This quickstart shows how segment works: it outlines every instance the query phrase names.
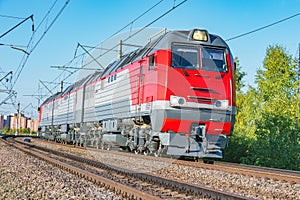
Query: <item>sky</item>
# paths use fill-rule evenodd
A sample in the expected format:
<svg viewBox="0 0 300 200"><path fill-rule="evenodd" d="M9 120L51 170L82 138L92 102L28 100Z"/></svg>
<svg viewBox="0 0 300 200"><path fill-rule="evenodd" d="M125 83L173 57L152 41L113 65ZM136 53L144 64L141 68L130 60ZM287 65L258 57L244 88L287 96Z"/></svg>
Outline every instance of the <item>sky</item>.
<svg viewBox="0 0 300 200"><path fill-rule="evenodd" d="M67 0L58 0L47 17L45 17L55 0L0 0L0 35L5 33L24 19L33 14L35 33L30 47L36 46L28 58L13 88L17 95L16 102L20 102L20 110L29 117L37 118L37 108L39 103L37 95L42 93L50 95L44 84L50 89L54 86L48 83L55 80L56 84L60 81L55 79L62 71L52 67L66 65L73 59L78 43L89 46L97 46L161 0L70 0L53 24L51 24L65 4ZM157 28L166 28L170 30L190 30L194 28L200 28L205 29L209 32L220 36L225 40L270 24L294 15L300 12L300 0L216 0L212 1L196 0L188 0L150 26ZM262 68L266 50L271 45L282 45L292 57L298 57L300 38L300 15L281 23L242 37L227 42L234 56L238 58L242 71L246 72L245 84L254 86L256 71ZM26 47L32 36L32 20L29 19L19 26L0 38L0 55L0 78L4 77L8 72L13 71L12 81L14 81L20 69L21 64L26 55L22 49L27 51ZM162 0L156 7L124 29L123 32L142 28L184 0ZM9 100L4 104L0 105L0 114L8 114L16 112L16 106L11 105ZM0 85L0 103L8 96L4 91L6 83ZM83 49L78 48L77 53L84 53ZM69 82L76 80L70 76ZM72 63L71 66L77 66L79 63ZM10 44L19 49L11 48ZM5 17L12 16L19 18Z"/></svg>

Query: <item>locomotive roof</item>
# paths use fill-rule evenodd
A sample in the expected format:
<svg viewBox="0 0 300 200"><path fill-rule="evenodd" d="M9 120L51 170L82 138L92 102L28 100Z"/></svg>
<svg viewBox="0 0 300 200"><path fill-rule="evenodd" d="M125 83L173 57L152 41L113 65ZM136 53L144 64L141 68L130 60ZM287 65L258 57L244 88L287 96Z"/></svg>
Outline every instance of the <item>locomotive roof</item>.
<svg viewBox="0 0 300 200"><path fill-rule="evenodd" d="M46 99L42 104L42 105L48 102L52 101L59 96L61 96L61 92L58 92L54 94Z"/></svg>
<svg viewBox="0 0 300 200"><path fill-rule="evenodd" d="M189 31L184 30L172 31L166 33L163 37L157 44L155 47L155 49L171 49L171 47L172 43L176 42L177 43L185 43L198 45L217 46L219 47L228 48L228 46L224 40L219 36L212 34L208 33L206 30L202 30L206 32L207 32L208 38L208 40L207 41L203 41L197 40L192 39L191 35L195 30L199 30L198 29L194 29Z"/></svg>
<svg viewBox="0 0 300 200"><path fill-rule="evenodd" d="M172 43L178 43L211 46L215 46L223 48L228 48L226 42L219 36L211 34L206 31L208 37L208 41L203 41L193 40L190 36L192 32L199 29L188 30L180 30L170 31L160 36L155 40L148 43L143 47L136 49L136 50L122 56L121 59L115 61L111 63L106 67L104 71L98 71L89 75L82 79L76 82L68 87L62 92L57 93L48 98L42 105L47 102L51 101L60 96L62 96L74 90L98 79L99 78L109 75L111 73L116 71L121 68L142 58L148 54L155 51L159 49L171 49Z"/></svg>
<svg viewBox="0 0 300 200"><path fill-rule="evenodd" d="M183 30L175 31L170 31L161 36L155 40L145 45L145 46L125 55L123 55L121 59L113 62L107 66L102 75L103 76L105 76L127 65L128 64L136 61L143 58L146 55L159 49L171 49L171 47L174 42L179 43L185 43L199 45L216 46L224 48L228 48L228 47L225 41L219 36L211 34L208 33L208 41L198 41L191 39L190 35L195 29L188 31Z"/></svg>

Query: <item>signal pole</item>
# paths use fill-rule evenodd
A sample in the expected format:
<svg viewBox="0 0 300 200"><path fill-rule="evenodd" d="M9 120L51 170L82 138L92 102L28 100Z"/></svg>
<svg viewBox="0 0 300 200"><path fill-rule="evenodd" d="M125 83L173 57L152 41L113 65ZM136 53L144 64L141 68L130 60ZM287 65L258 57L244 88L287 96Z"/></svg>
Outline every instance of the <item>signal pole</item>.
<svg viewBox="0 0 300 200"><path fill-rule="evenodd" d="M18 103L17 111L16 124L16 131L15 135L18 135L19 123L19 119L20 107L20 103Z"/></svg>

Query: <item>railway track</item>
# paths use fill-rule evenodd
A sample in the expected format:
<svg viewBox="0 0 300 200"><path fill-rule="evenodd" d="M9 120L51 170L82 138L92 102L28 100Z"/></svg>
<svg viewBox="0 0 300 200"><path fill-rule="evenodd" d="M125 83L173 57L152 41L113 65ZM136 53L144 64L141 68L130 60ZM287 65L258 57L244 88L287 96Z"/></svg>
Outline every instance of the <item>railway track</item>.
<svg viewBox="0 0 300 200"><path fill-rule="evenodd" d="M125 198L134 199L211 199L251 199L246 197L231 193L213 189L202 186L189 184L159 177L145 173L139 173L114 166L111 166L100 162L58 151L51 149L18 141L17 143L10 143L15 147L29 154L40 158L52 164L60 167L94 182L111 189Z"/></svg>
<svg viewBox="0 0 300 200"><path fill-rule="evenodd" d="M175 160L171 163L187 166L206 169L212 170L216 170L231 173L244 175L252 177L271 179L277 181L288 182L292 184L300 184L300 171L296 171L265 167L249 165L233 163L223 162L219 161L215 161L214 164L206 164L206 163L190 161L178 159L173 159ZM125 152L115 151L116 154L129 156L136 157L145 158L145 155L138 155L130 153ZM169 161L171 158L157 157L149 156L146 158L156 161Z"/></svg>
<svg viewBox="0 0 300 200"><path fill-rule="evenodd" d="M212 170L217 170L226 172L231 173L244 175L248 176L275 180L276 181L288 182L292 184L300 184L300 171L296 171L280 169L272 168L257 166L232 163L216 161L212 164L205 164L207 163L189 161L177 159L171 163L187 166ZM138 155L126 152L118 151L112 151L112 153L120 155L124 155L128 157L132 157L145 158L145 155ZM155 161L170 161L170 158L160 157L149 156L146 158ZM72 146L74 148L78 148L87 150L92 151L104 151L93 148L88 148L84 147Z"/></svg>
<svg viewBox="0 0 300 200"><path fill-rule="evenodd" d="M239 174L248 176L255 177L270 179L277 181L288 182L294 184L300 184L300 173L299 171L295 171L279 169L271 168L256 166L247 165L231 163L221 162L216 162L212 165L208 164L193 162L181 160L176 160L175 163L187 166L203 168L213 170L217 170L226 172L231 173Z"/></svg>
<svg viewBox="0 0 300 200"><path fill-rule="evenodd" d="M177 159L171 163L187 166L206 169L211 170L216 170L231 173L244 175L246 176L270 179L277 181L288 182L292 184L300 184L300 171L296 171L280 169L249 165L240 164L216 161L214 164L207 164L200 162L195 162ZM110 151L113 153L119 155L123 155L129 157L134 157L146 159L144 155L138 155L126 152L118 151ZM101 150L93 148L90 148L60 144L61 145L69 147L92 151L96 151L105 152L105 150ZM147 159L155 161L166 161L170 162L170 158L161 157L147 156ZM55 143L58 144L60 143Z"/></svg>

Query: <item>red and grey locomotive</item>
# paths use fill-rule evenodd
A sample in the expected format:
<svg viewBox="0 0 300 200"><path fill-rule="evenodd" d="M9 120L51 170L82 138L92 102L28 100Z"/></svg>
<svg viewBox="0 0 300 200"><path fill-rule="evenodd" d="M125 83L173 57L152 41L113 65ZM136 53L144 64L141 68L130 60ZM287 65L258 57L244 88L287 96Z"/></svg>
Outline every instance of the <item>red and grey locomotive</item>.
<svg viewBox="0 0 300 200"><path fill-rule="evenodd" d="M188 31L169 31L142 47L122 57L109 65L101 72L96 72L71 85L63 91L48 98L39 108L39 125L41 134L48 138L65 142L71 142L81 145L87 145L102 148L119 147L140 153L159 155L163 153L170 155L200 158L222 158L222 149L227 145L227 136L231 135L235 119L235 80L234 63L232 55L228 46L221 37L209 33L205 30L195 29Z"/></svg>

